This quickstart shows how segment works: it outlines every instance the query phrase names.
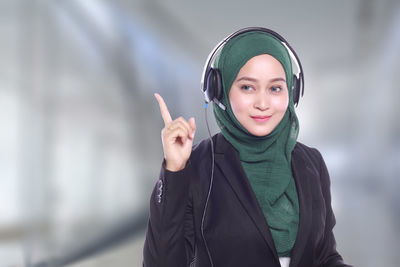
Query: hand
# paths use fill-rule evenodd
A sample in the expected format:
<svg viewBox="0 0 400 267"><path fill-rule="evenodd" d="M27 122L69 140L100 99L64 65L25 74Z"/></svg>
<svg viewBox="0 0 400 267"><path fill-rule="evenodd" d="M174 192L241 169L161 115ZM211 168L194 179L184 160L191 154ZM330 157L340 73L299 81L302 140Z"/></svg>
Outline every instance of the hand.
<svg viewBox="0 0 400 267"><path fill-rule="evenodd" d="M189 158L191 153L194 136L196 128L195 120L192 116L187 122L182 116L174 120L173 121L171 117L167 107L163 99L159 94L155 93L155 96L159 104L161 113L165 126L162 130L161 134L163 146L164 156L166 163L166 169L170 171L179 171L186 167L186 163Z"/></svg>

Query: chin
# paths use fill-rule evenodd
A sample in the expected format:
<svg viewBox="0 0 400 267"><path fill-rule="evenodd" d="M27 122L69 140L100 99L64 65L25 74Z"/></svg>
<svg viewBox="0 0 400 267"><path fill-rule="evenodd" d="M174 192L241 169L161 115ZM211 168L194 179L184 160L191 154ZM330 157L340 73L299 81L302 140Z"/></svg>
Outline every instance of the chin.
<svg viewBox="0 0 400 267"><path fill-rule="evenodd" d="M251 131L248 131L253 135L258 137L262 137L267 135L271 133L271 130L255 130Z"/></svg>

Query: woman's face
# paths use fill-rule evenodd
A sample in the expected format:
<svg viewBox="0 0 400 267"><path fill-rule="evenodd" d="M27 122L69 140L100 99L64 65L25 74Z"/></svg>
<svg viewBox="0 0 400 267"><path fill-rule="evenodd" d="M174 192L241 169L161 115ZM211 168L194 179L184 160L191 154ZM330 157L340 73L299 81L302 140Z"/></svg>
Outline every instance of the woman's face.
<svg viewBox="0 0 400 267"><path fill-rule="evenodd" d="M245 129L250 133L256 136L265 136L272 132L275 127L279 124L285 113L288 106L289 98L286 80L285 72L280 62L270 55L266 54L262 54L252 58L243 65L231 87L229 94L229 99L232 110L236 118Z"/></svg>

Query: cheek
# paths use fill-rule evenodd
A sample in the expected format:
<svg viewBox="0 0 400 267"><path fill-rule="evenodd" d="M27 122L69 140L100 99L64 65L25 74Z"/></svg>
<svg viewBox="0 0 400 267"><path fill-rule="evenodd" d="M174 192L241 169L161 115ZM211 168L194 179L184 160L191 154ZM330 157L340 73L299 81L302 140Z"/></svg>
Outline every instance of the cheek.
<svg viewBox="0 0 400 267"><path fill-rule="evenodd" d="M241 113L247 110L247 109L251 102L251 100L247 97L242 94L236 90L230 91L229 98L230 104L233 112L236 117L240 116Z"/></svg>
<svg viewBox="0 0 400 267"><path fill-rule="evenodd" d="M246 110L246 106L247 106L245 102L243 101L231 101L231 105L232 111L233 111L235 115L239 115L242 112Z"/></svg>
<svg viewBox="0 0 400 267"><path fill-rule="evenodd" d="M284 96L280 97L274 98L271 100L271 105L273 106L276 111L281 112L286 112L286 110L288 106L289 101L288 96Z"/></svg>

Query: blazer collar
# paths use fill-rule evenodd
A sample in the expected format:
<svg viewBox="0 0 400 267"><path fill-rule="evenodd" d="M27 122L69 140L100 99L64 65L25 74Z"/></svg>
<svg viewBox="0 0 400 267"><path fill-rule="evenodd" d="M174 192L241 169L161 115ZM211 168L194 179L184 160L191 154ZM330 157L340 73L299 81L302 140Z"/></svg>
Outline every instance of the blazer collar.
<svg viewBox="0 0 400 267"><path fill-rule="evenodd" d="M240 162L239 156L237 152L229 142L220 134L216 135L215 154L215 158L216 164L221 170L228 181L239 200L245 209L278 261L278 256L270 230L263 213ZM298 194L300 211L299 226L298 232L292 254L291 263L295 264L301 255L310 232L311 198L309 183L310 177L317 174L310 169L307 163L296 145L292 153L292 160L291 164Z"/></svg>
<svg viewBox="0 0 400 267"><path fill-rule="evenodd" d="M310 159L303 153L297 144L296 145L292 152L291 164L292 168L292 172L295 180L298 197L300 213L299 216L299 226L297 235L295 243L292 252L290 266L297 266L298 262L302 255L310 233L311 229L312 203L311 185L310 181L314 181L319 180L314 177L318 175L313 169L311 165Z"/></svg>

